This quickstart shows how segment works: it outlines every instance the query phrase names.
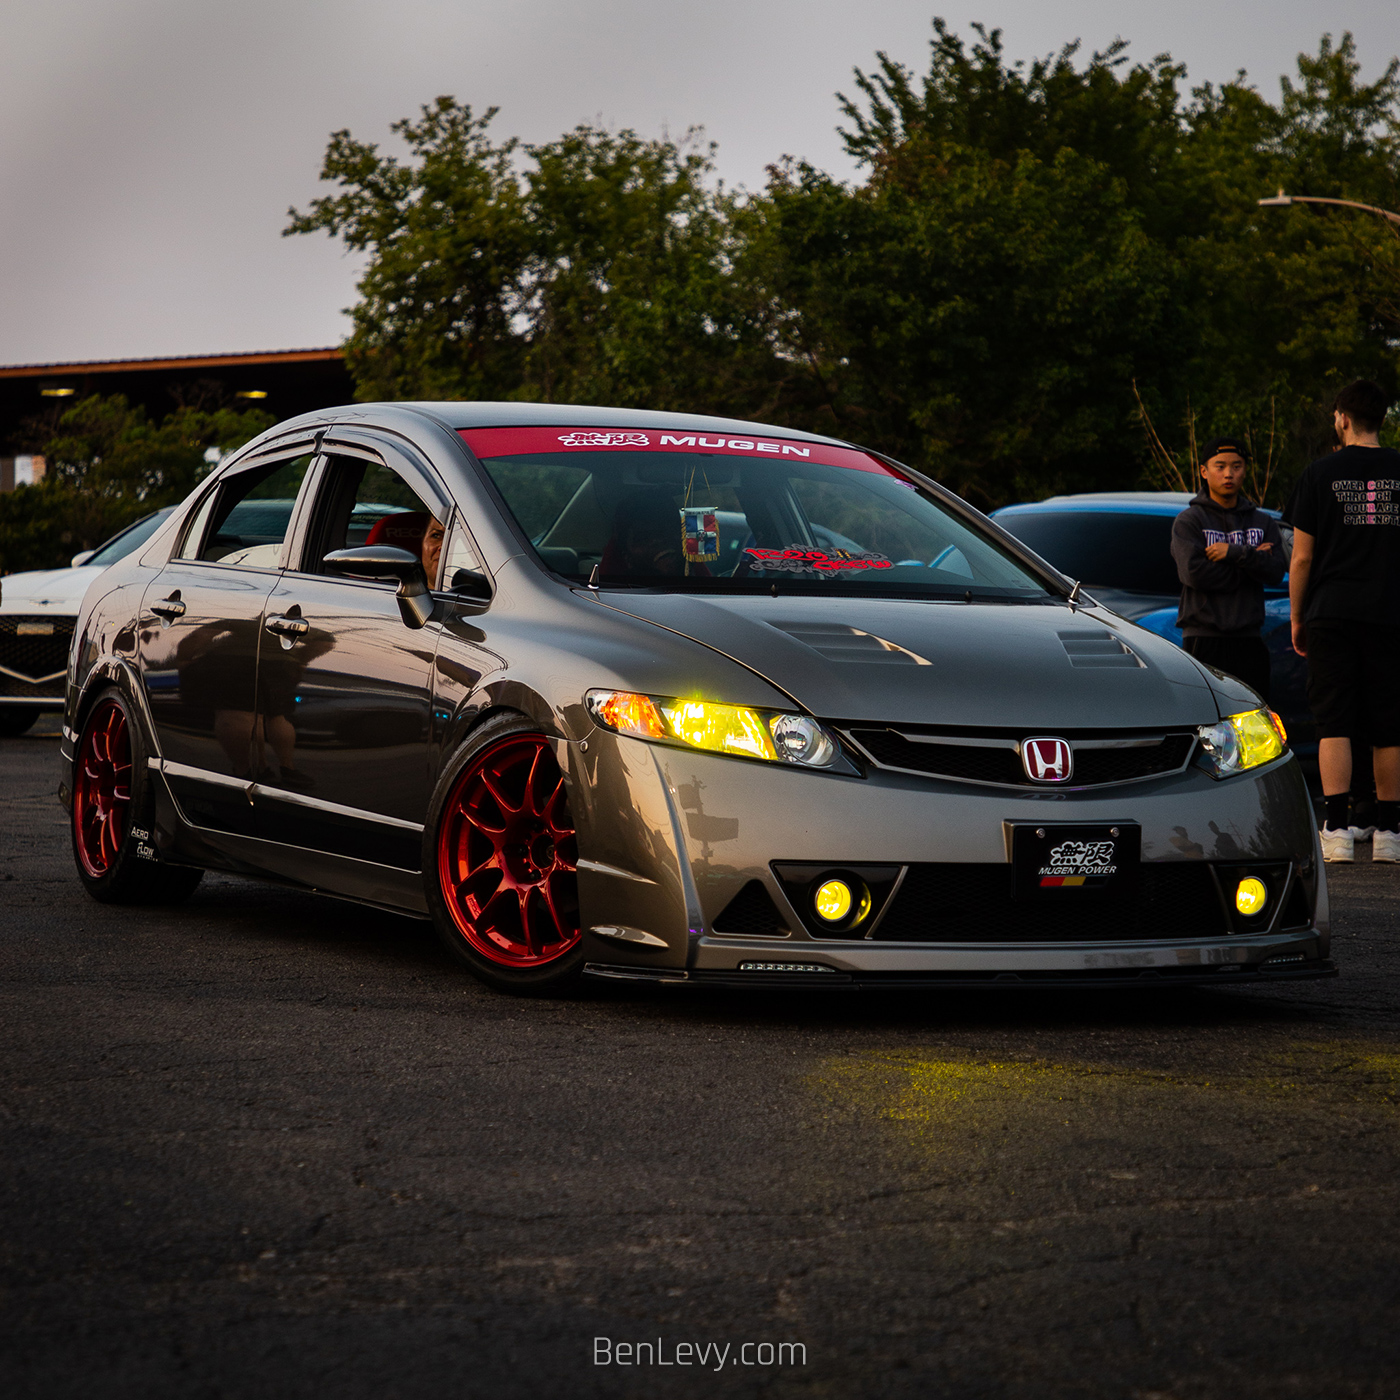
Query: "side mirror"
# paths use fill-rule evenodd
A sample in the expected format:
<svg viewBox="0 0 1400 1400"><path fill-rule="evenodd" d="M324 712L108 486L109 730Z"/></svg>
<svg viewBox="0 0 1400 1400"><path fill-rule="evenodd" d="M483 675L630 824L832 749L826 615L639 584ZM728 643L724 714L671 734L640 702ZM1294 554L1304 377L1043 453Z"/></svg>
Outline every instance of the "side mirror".
<svg viewBox="0 0 1400 1400"><path fill-rule="evenodd" d="M490 581L481 573L463 568L454 571L450 583L450 591L468 598L485 601L489 601L491 594Z"/></svg>
<svg viewBox="0 0 1400 1400"><path fill-rule="evenodd" d="M71 557L70 563L70 567L76 568L85 565L88 561L97 552L94 550L83 550Z"/></svg>
<svg viewBox="0 0 1400 1400"><path fill-rule="evenodd" d="M413 553L397 547L376 545L334 551L324 557L323 563L335 572L352 576L399 583L396 597L405 626L415 629L422 628L432 617L434 605L421 562Z"/></svg>

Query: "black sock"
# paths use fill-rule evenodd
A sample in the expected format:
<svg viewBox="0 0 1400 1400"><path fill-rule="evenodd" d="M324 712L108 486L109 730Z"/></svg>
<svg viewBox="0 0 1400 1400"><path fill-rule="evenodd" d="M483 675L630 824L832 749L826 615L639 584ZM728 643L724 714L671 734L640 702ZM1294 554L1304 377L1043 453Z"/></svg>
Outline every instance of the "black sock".
<svg viewBox="0 0 1400 1400"><path fill-rule="evenodd" d="M1395 833L1400 832L1400 801L1386 801L1378 800L1375 805L1377 830L1389 833Z"/></svg>
<svg viewBox="0 0 1400 1400"><path fill-rule="evenodd" d="M1325 828L1335 831L1347 830L1349 824L1349 815L1350 793L1343 793L1338 795L1324 797L1325 809Z"/></svg>

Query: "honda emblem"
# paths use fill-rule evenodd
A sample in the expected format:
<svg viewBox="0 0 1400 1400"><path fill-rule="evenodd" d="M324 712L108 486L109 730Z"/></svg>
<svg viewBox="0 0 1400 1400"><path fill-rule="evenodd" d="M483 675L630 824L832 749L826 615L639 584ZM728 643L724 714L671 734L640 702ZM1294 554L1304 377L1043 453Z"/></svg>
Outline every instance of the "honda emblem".
<svg viewBox="0 0 1400 1400"><path fill-rule="evenodd" d="M1061 783L1069 780L1073 770L1073 756L1069 743L1061 738L1039 737L1025 740L1020 747L1024 770L1032 782L1051 783Z"/></svg>

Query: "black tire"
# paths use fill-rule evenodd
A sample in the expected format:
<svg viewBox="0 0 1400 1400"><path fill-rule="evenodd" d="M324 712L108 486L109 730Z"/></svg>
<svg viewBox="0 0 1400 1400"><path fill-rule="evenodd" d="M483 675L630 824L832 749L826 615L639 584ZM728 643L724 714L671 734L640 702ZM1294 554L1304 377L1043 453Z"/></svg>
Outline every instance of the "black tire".
<svg viewBox="0 0 1400 1400"><path fill-rule="evenodd" d="M426 897L434 924L451 956L492 988L520 995L558 995L574 990L581 980L584 952L579 926L576 865L577 850L566 790L552 743L533 722L515 713L493 716L472 733L446 765L431 800L424 836L423 866Z"/></svg>
<svg viewBox="0 0 1400 1400"><path fill-rule="evenodd" d="M5 706L0 708L0 737L17 737L27 732L38 718L40 711L38 707L15 707Z"/></svg>
<svg viewBox="0 0 1400 1400"><path fill-rule="evenodd" d="M201 881L204 870L162 863L153 839L155 807L143 734L132 707L117 687L107 687L96 698L88 710L75 750L73 788L70 803L70 833L78 875L88 893L99 902L130 904L172 904L187 898Z"/></svg>

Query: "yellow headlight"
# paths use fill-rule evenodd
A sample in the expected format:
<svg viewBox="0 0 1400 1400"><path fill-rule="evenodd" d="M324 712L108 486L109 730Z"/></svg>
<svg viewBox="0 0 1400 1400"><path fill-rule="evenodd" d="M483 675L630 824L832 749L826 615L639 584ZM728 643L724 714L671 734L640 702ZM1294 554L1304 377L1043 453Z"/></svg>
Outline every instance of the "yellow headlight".
<svg viewBox="0 0 1400 1400"><path fill-rule="evenodd" d="M763 710L706 701L600 689L587 691L584 705L597 724L625 735L695 747L710 752L819 769L837 768L842 762L839 745L815 718L798 713Z"/></svg>
<svg viewBox="0 0 1400 1400"><path fill-rule="evenodd" d="M1239 882L1235 897L1236 909L1244 916L1252 916L1263 910L1268 901L1268 891L1263 882L1256 877L1248 877Z"/></svg>
<svg viewBox="0 0 1400 1400"><path fill-rule="evenodd" d="M1285 736L1279 718L1266 708L1234 715L1198 730L1202 752L1196 761L1216 778L1226 778L1277 759L1285 752Z"/></svg>
<svg viewBox="0 0 1400 1400"><path fill-rule="evenodd" d="M836 923L845 919L851 910L853 899L851 888L843 881L836 878L825 882L818 888L813 901L815 910L819 917L830 923Z"/></svg>
<svg viewBox="0 0 1400 1400"><path fill-rule="evenodd" d="M662 710L676 739L703 750L773 760L778 758L769 728L758 712L747 708L694 700L680 700Z"/></svg>
<svg viewBox="0 0 1400 1400"><path fill-rule="evenodd" d="M1281 755L1284 750L1284 742L1269 710L1256 710L1229 717L1229 722L1237 735L1239 756L1238 767L1243 770L1269 762Z"/></svg>

